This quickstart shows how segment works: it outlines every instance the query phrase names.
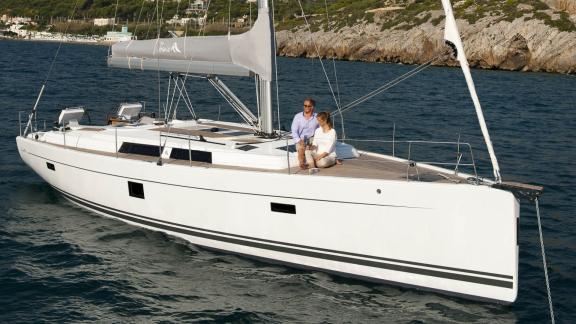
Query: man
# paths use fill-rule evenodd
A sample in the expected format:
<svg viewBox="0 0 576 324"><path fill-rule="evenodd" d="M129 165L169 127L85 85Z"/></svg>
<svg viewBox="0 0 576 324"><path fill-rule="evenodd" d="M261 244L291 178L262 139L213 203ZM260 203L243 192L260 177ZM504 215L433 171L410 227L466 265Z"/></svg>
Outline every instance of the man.
<svg viewBox="0 0 576 324"><path fill-rule="evenodd" d="M304 100L303 112L296 114L293 120L291 128L292 137L297 147L298 157L301 170L302 169L306 169L305 154L306 145L313 136L315 131L319 126L316 117L316 113L314 113L315 103L313 99L309 98Z"/></svg>

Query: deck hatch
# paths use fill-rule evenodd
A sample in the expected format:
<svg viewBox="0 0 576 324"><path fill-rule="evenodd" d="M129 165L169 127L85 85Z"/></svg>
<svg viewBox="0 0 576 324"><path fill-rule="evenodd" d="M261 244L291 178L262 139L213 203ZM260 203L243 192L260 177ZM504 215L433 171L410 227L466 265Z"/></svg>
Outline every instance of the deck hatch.
<svg viewBox="0 0 576 324"><path fill-rule="evenodd" d="M293 153L297 152L296 145L294 144L290 145L288 147L289 152ZM287 146L284 145L284 146L279 147L276 149L285 151L287 150Z"/></svg>
<svg viewBox="0 0 576 324"><path fill-rule="evenodd" d="M271 205L271 211L275 212L292 214L296 214L296 209L295 205L287 204L276 203L272 202Z"/></svg>
<svg viewBox="0 0 576 324"><path fill-rule="evenodd" d="M47 168L53 171L55 171L55 165L53 163L47 162L46 161Z"/></svg>
<svg viewBox="0 0 576 324"><path fill-rule="evenodd" d="M155 145L141 144L137 143L123 142L119 150L120 153L124 153L141 155L159 157L160 155L160 150L159 146Z"/></svg>
<svg viewBox="0 0 576 324"><path fill-rule="evenodd" d="M222 133L227 136L242 136L255 134L253 132L237 131L231 131L233 132L230 132Z"/></svg>
<svg viewBox="0 0 576 324"><path fill-rule="evenodd" d="M212 163L212 152L195 150L190 150L190 156L188 150L186 149L172 148L170 156L171 159L186 160L192 159L190 160L197 162Z"/></svg>
<svg viewBox="0 0 576 324"><path fill-rule="evenodd" d="M141 183L134 182L128 181L128 185L129 195L132 197L143 199L145 198L143 184Z"/></svg>
<svg viewBox="0 0 576 324"><path fill-rule="evenodd" d="M246 151L248 151L258 148L257 146L251 145L247 144L249 145L245 145L237 147L235 147L239 150Z"/></svg>

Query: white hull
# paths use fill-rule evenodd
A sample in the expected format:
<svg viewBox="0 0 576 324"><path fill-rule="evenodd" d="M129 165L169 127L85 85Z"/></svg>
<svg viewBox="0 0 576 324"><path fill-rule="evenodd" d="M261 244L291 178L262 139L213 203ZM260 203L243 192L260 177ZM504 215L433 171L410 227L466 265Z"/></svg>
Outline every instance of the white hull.
<svg viewBox="0 0 576 324"><path fill-rule="evenodd" d="M518 278L517 218L519 214L518 202L511 193L486 186L330 177L320 177L165 164L161 166L148 162L87 153L18 137L18 149L23 160L47 182L75 203L104 215L183 238L197 245L309 268L319 269L340 274L481 299L512 303L517 297ZM129 196L128 181L143 184L145 199ZM271 210L271 203L280 204L280 212ZM53 163L55 170L47 169L47 162Z"/></svg>

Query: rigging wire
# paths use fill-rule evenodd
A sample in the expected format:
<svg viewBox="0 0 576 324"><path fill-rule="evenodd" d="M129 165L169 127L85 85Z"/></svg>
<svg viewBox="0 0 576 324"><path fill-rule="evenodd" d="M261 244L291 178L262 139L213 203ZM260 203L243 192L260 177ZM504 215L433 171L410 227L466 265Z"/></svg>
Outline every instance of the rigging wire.
<svg viewBox="0 0 576 324"><path fill-rule="evenodd" d="M43 83L45 85L48 81L51 74L55 65L56 61L61 49L64 42L64 37L63 37L61 41L60 41L54 57L53 58L48 71L46 75L45 79ZM64 36L65 36L67 35L69 27L70 27L72 20L76 12L79 0L76 0L73 10L67 25L64 32Z"/></svg>
<svg viewBox="0 0 576 324"><path fill-rule="evenodd" d="M185 87L186 82L189 75L189 71L192 61L192 57L191 57L187 67L187 72L185 73L181 88L176 84L179 88L179 95L176 104L174 115L174 120L176 117L176 110L182 97L189 110L194 120L198 118L193 107L187 91ZM188 23L186 23L185 30L184 38L186 38L188 34ZM184 52L186 52L186 42L184 42ZM191 0L189 0L189 8L191 3ZM183 93L185 93L186 97L183 97ZM209 7L209 1L208 4Z"/></svg>
<svg viewBox="0 0 576 324"><path fill-rule="evenodd" d="M162 10L161 12L159 6L160 8L159 1L161 0L156 0L156 7L157 29L156 51L157 61L157 72L158 94L158 101L159 117L160 117L162 105L161 104L161 89L160 66L160 59L158 54L159 50L159 46L161 30L161 16L163 16L164 0L162 0Z"/></svg>
<svg viewBox="0 0 576 324"><path fill-rule="evenodd" d="M29 114L29 118L24 132L24 136L26 136L27 132L32 126L32 119L36 118L37 108L42 96L53 70L66 36L67 34L73 18L77 10L79 0L76 0L69 20L64 32L64 36L59 43L59 44L50 65L38 95L34 106L31 113Z"/></svg>
<svg viewBox="0 0 576 324"><path fill-rule="evenodd" d="M543 235L540 214L538 197L534 198L536 210L538 227L540 243L542 258L544 272L549 309L551 318L551 324L555 324L555 318L554 313L551 293L547 267L545 248L543 239Z"/></svg>
<svg viewBox="0 0 576 324"><path fill-rule="evenodd" d="M171 109L171 107L169 108L168 102L169 104L170 93L172 77L172 73L169 73L169 80L167 88L166 99L166 101L164 105L164 114L165 122L169 121L168 120L169 109Z"/></svg>
<svg viewBox="0 0 576 324"><path fill-rule="evenodd" d="M228 7L228 36L230 36L231 32L231 0L229 0Z"/></svg>
<svg viewBox="0 0 576 324"><path fill-rule="evenodd" d="M178 16L179 12L180 2L182 1L178 0L180 1L177 1L177 6L175 15ZM176 29L177 21L174 21L174 29Z"/></svg>
<svg viewBox="0 0 576 324"><path fill-rule="evenodd" d="M151 29L152 25L152 23L156 17L157 13L157 10L153 10L152 12L152 16L149 18L148 22L148 26L146 34L145 39L148 39ZM156 0L157 3L158 0ZM152 9L154 9L153 7Z"/></svg>
<svg viewBox="0 0 576 324"><path fill-rule="evenodd" d="M189 22L188 20L185 24L185 28L184 37L186 38L188 34ZM191 0L189 0L188 4L188 8L190 8L191 4ZM185 52L185 48L184 46L184 50Z"/></svg>
<svg viewBox="0 0 576 324"><path fill-rule="evenodd" d="M341 114L357 106L373 97L382 93L388 90L398 84L402 82L424 70L433 64L441 55L438 55L430 60L403 74L388 82L376 89L363 96L358 98L341 108L341 110L337 112L333 112L332 115Z"/></svg>
<svg viewBox="0 0 576 324"><path fill-rule="evenodd" d="M181 88L178 83L182 76L178 75L176 79L175 86L178 87L179 94L176 103L174 110L174 114L172 119L176 119L177 115L177 109L182 98L187 107L193 119L197 120L198 118L196 114L190 99L187 91L185 87L185 83L188 76L188 72L191 64L191 61L190 61L187 68L187 72L184 76ZM188 35L189 23L186 23L185 25L184 40ZM186 42L184 42L184 52L186 52ZM191 4L191 0L188 1L188 8ZM186 97L183 96L185 93Z"/></svg>
<svg viewBox="0 0 576 324"><path fill-rule="evenodd" d="M176 85L177 86L179 91L179 95L178 99L176 103L176 110L178 106L180 99L182 99L186 105L191 115L194 120L198 120L198 117L193 106L190 98L186 89L182 83L181 87L177 82ZM183 83L185 81L181 80L179 80ZM176 115L174 115L174 118L176 118Z"/></svg>
<svg viewBox="0 0 576 324"><path fill-rule="evenodd" d="M301 13L306 25L309 32L311 41L314 46L317 55L327 82L329 86L330 91L337 107L338 111L340 111L340 108L338 100L336 97L332 84L329 78L325 67L321 57L318 45L312 36L312 30L305 13L303 7L301 0L298 0L299 8L300 6Z"/></svg>
<svg viewBox="0 0 576 324"><path fill-rule="evenodd" d="M159 115L161 111L161 89L160 66L159 45L160 40L162 23L163 17L164 6L165 0L162 0L162 6L160 11L159 4L159 0L156 0L157 34L156 46L157 66L158 95L158 103ZM157 164L162 166L162 152L163 152L168 139L168 137L165 138L164 143L162 143L162 136L160 131L159 136L160 134L159 156ZM168 103L164 108L165 113L164 117L165 123L168 127L168 133L170 132L171 124L168 123L168 113L166 109L168 109ZM168 86L167 103L168 99L170 90L170 83ZM171 82L172 77L170 74L169 79Z"/></svg>
<svg viewBox="0 0 576 324"><path fill-rule="evenodd" d="M341 104L340 89L338 75L335 60L335 56L333 53L332 58L333 70L334 74L335 82L337 97L337 106L340 110ZM325 9L326 15L326 31L328 31L330 27L331 23L329 13L327 2L327 0L324 0ZM342 132L342 139L346 139L345 131L344 118L343 114L339 113L340 117Z"/></svg>
<svg viewBox="0 0 576 324"><path fill-rule="evenodd" d="M280 133L281 129L280 108L279 91L278 68L276 50L277 49L276 38L275 34L271 36L273 36L273 52L274 50L273 58L274 62L275 80L276 96L277 114L278 130ZM272 22L274 25L275 21L275 11L274 0L271 0L272 10ZM275 33L275 28L273 28L272 32Z"/></svg>
<svg viewBox="0 0 576 324"><path fill-rule="evenodd" d="M209 8L210 8L211 0L208 0L208 1L205 12L204 17L204 22L198 34L198 36L204 36L207 23Z"/></svg>
<svg viewBox="0 0 576 324"><path fill-rule="evenodd" d="M141 8L140 9L136 24L134 32L134 36L138 37L137 36L137 32L140 22L144 7L145 2L147 2L147 0L142 0Z"/></svg>
<svg viewBox="0 0 576 324"><path fill-rule="evenodd" d="M118 7L119 3L119 0L117 0L116 3L114 17L113 27L113 31L115 31L116 22L117 16Z"/></svg>
<svg viewBox="0 0 576 324"><path fill-rule="evenodd" d="M117 16L118 7L119 3L119 0L117 0L116 3L114 15L114 20L112 30L115 31L116 22ZM108 56L112 56L111 55L112 42L110 42L110 45L108 49Z"/></svg>
<svg viewBox="0 0 576 324"><path fill-rule="evenodd" d="M187 70L182 81L182 85L180 86L176 83L174 85L178 87L179 93L177 100L174 115L174 119L176 115L176 110L179 104L181 97L183 99L189 110L193 118L197 120L198 117L194 109L185 86L187 80L190 75L189 70L193 61L193 57L191 55L187 68ZM200 35L205 33L204 32L206 26L207 16L211 1L209 0L207 4L206 10L204 16L204 22L198 33L198 36L202 36ZM185 33L185 37L187 37L188 29L188 24L186 24ZM190 7L191 0L189 0L189 5ZM186 46L186 42L184 42L184 46ZM184 93L187 97L183 97Z"/></svg>

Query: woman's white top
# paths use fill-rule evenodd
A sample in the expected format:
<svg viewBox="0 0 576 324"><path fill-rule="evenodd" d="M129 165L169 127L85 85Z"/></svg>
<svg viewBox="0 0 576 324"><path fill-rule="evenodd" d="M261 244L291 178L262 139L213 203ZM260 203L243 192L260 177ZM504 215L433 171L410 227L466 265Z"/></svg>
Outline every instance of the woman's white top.
<svg viewBox="0 0 576 324"><path fill-rule="evenodd" d="M315 131L312 144L317 147L317 154L325 153L329 153L329 156L336 157L336 143L337 137L336 132L333 128L326 132L323 131L322 127L318 127Z"/></svg>

